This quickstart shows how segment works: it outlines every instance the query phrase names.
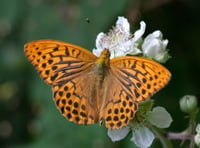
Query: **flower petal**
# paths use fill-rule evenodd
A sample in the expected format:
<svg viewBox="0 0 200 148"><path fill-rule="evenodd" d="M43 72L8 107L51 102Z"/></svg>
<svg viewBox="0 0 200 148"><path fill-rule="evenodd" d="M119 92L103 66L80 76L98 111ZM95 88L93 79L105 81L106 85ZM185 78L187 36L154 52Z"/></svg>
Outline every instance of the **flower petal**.
<svg viewBox="0 0 200 148"><path fill-rule="evenodd" d="M144 21L141 21L140 24L140 29L134 32L134 39L133 37L134 41L137 41L141 38L145 31L146 27L146 25Z"/></svg>
<svg viewBox="0 0 200 148"><path fill-rule="evenodd" d="M146 127L141 127L137 129L135 129L133 130L132 135L131 141L133 141L137 146L141 148L145 148L150 147L154 139L154 134Z"/></svg>
<svg viewBox="0 0 200 148"><path fill-rule="evenodd" d="M126 137L130 130L130 128L126 126L127 127L123 127L120 129L113 129L115 130L108 129L108 135L111 139L113 142L121 140Z"/></svg>
<svg viewBox="0 0 200 148"><path fill-rule="evenodd" d="M159 128L165 128L169 127L172 121L173 121L171 116L170 115L166 110L165 108L161 107L156 107L154 108L153 109L153 110L148 112L148 119L151 124L157 126Z"/></svg>
<svg viewBox="0 0 200 148"><path fill-rule="evenodd" d="M130 25L127 19L123 17L118 17L118 19L116 23L116 28L118 28L120 32L127 33L129 34L130 32Z"/></svg>

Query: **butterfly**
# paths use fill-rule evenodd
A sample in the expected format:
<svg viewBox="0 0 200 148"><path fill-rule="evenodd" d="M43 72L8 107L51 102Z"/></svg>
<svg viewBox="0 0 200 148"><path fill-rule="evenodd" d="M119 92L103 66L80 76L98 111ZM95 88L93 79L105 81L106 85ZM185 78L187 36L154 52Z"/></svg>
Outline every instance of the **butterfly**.
<svg viewBox="0 0 200 148"><path fill-rule="evenodd" d="M100 123L104 122L106 127L110 129L119 129L128 124L138 110L138 105L139 103L148 99L167 84L169 82L171 75L169 71L162 65L152 60L140 57L130 56L117 57L110 60L110 54L109 49L104 49L99 58L87 50L79 46L64 42L55 40L39 40L37 41L33 41L25 44L24 49L26 56L36 69L43 80L52 87L54 100L57 107L65 118L78 124L84 124L86 125L93 124L99 121Z"/></svg>

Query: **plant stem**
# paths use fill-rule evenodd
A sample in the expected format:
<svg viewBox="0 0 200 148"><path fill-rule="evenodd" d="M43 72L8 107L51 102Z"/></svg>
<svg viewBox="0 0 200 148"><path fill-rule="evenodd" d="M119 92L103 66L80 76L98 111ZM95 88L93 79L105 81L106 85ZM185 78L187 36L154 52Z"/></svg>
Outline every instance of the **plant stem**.
<svg viewBox="0 0 200 148"><path fill-rule="evenodd" d="M196 124L195 120L196 116L196 113L194 113L190 115L189 125L190 131L189 131L191 135L190 142L190 148L193 148L194 146L194 140L195 128Z"/></svg>
<svg viewBox="0 0 200 148"><path fill-rule="evenodd" d="M177 139L175 140L179 139L177 140L182 140L183 143L185 140L190 140L190 143L189 148L193 148L194 146L194 134L190 133L166 133L165 136L167 139Z"/></svg>
<svg viewBox="0 0 200 148"><path fill-rule="evenodd" d="M173 148L173 147L170 141L166 138L165 139L165 134L164 133L161 129L153 127L152 129L154 133L155 133L157 137L160 141L162 145L163 148Z"/></svg>
<svg viewBox="0 0 200 148"><path fill-rule="evenodd" d="M185 141L186 140L191 138L191 134L177 133L166 133L165 136L167 139L177 139Z"/></svg>

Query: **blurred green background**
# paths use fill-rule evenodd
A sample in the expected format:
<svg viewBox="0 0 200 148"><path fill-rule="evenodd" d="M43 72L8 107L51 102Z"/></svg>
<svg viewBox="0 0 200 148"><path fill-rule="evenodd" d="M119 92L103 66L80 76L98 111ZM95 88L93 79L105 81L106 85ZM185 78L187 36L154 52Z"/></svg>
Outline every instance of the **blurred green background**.
<svg viewBox="0 0 200 148"><path fill-rule="evenodd" d="M115 22L118 16L125 16L130 21L132 32L137 29L141 20L145 21L147 25L145 36L150 33L158 29L162 31L165 39L166 37L169 41L168 49L169 47L172 58L164 65L172 72L172 79L168 86L153 97L156 105L164 106L170 113L173 117L174 121L168 131L179 132L183 130L187 125L187 120L179 109L179 100L183 95L188 94L196 95L200 99L200 5L200 0L118 0L54 0L0 0L0 147L13 148L52 148L56 147L61 148L104 148L108 147L115 148L133 148L134 144L130 140L131 134L124 140L114 143L107 137L107 130L104 126L100 127L98 124L88 126L78 125L67 121L59 112L56 108L51 95L51 88L42 81L33 67L27 60L24 54L23 47L25 43L33 40L46 39L55 39L70 42L86 48L92 50L95 46L96 35L100 32L107 32ZM153 147L161 147L160 143L155 140ZM174 141L174 145L179 147L180 141ZM89 18L90 23L86 22L85 18Z"/></svg>

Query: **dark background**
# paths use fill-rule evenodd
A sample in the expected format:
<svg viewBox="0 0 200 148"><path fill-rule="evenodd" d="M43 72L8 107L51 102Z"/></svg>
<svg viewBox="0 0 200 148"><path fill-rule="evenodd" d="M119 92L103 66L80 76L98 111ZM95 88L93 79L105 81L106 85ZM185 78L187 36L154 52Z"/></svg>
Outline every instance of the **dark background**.
<svg viewBox="0 0 200 148"><path fill-rule="evenodd" d="M172 72L172 78L168 86L154 96L156 106L164 106L172 116L174 121L171 126L167 131L179 132L183 130L187 127L187 120L179 108L179 99L186 94L191 94L200 98L200 13L200 0L124 0L120 1L112 0L15 0L1 0L0 3L0 147L15 148L33 148L38 147L44 148L49 147L70 148L74 147L97 148L113 147L118 148L133 148L134 144L130 142L131 134L124 140L113 144L107 135L107 130L104 126L100 127L98 124L86 126L74 124L65 120L56 108L51 95L51 88L41 80L31 64L27 60L23 51L23 47L25 43L33 40L46 39L55 39L70 42L86 48L92 50L95 46L96 35L100 32L107 32L115 22L118 16L125 16L130 21L132 32L139 28L139 21L144 20L147 26L145 36L154 31L159 29L163 32L164 38L168 39L171 58L165 65ZM161 147L158 141L154 141L154 147ZM175 146L179 146L180 141L174 141ZM90 24L86 22L85 18L89 18Z"/></svg>

